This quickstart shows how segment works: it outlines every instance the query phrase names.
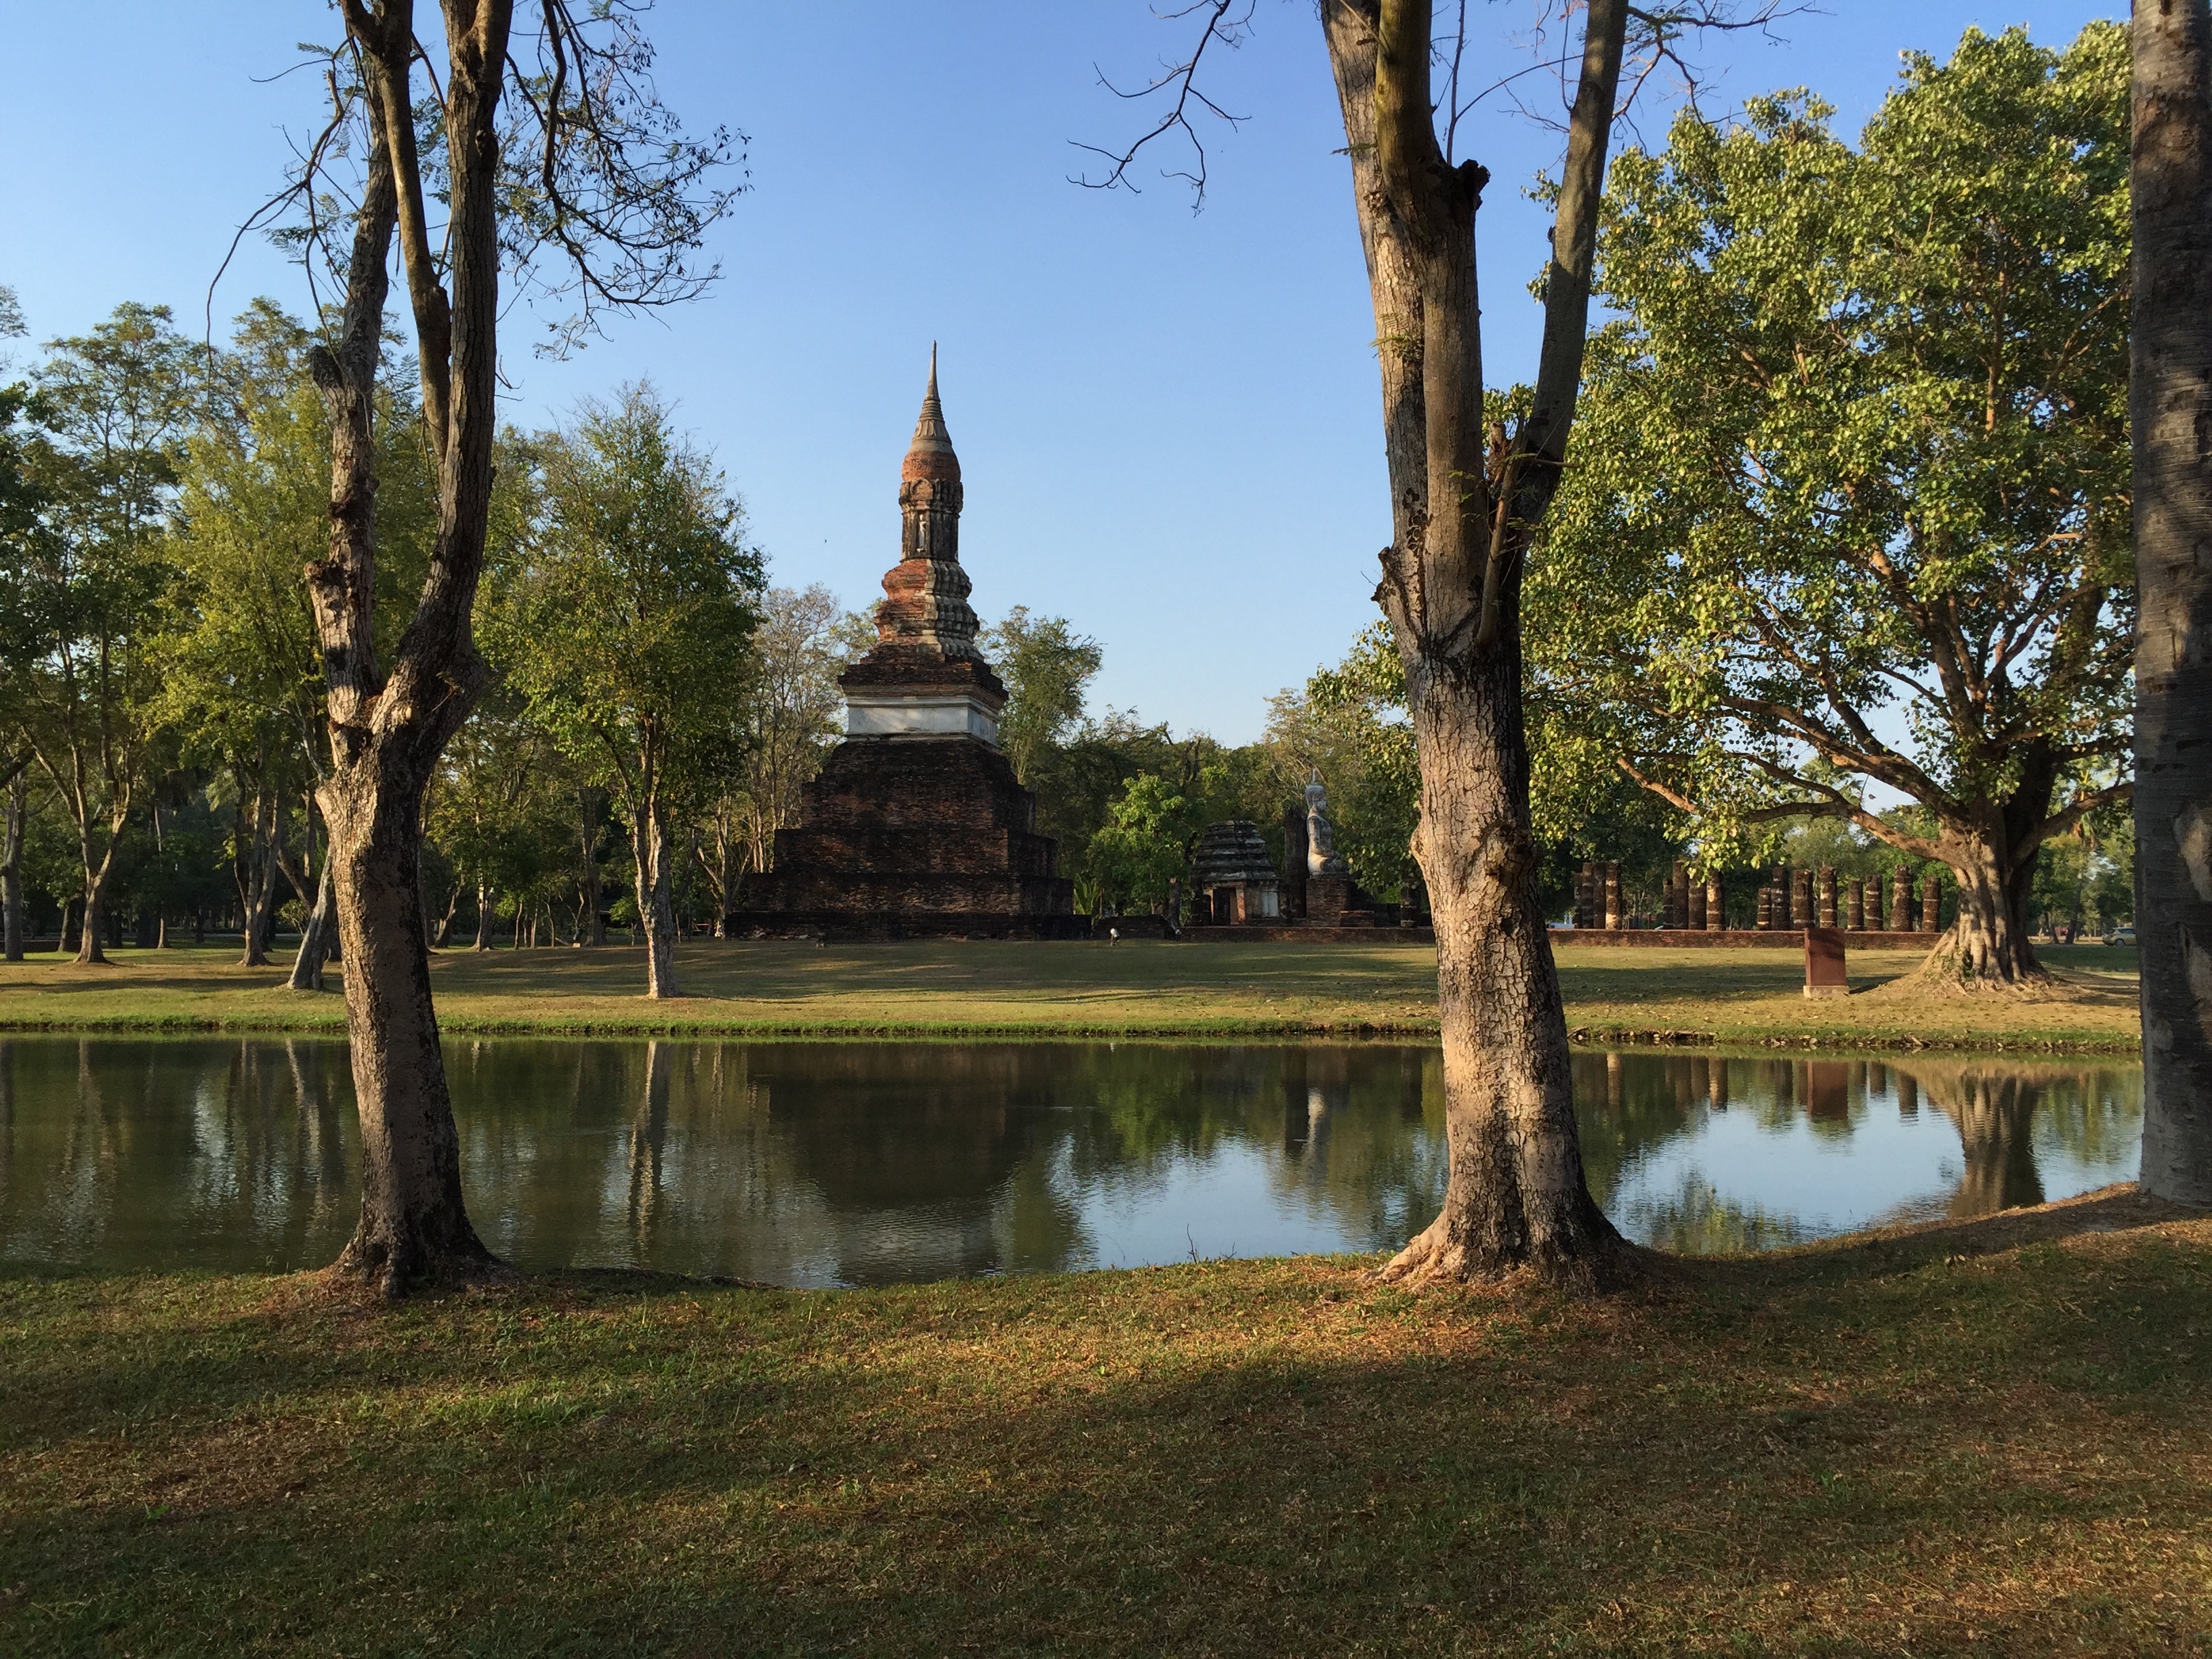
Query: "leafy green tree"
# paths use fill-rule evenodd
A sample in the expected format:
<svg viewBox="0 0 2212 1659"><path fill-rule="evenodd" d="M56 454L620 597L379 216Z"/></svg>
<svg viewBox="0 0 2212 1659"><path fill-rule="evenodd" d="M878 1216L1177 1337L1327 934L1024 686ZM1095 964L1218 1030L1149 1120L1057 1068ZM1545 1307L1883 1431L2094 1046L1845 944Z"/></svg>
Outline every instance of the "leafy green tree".
<svg viewBox="0 0 2212 1659"><path fill-rule="evenodd" d="M1112 909L1165 902L1172 882L1182 878L1188 867L1195 818L1189 804L1165 778L1149 774L1131 778L1090 843L1089 872L1098 885L1100 901Z"/></svg>
<svg viewBox="0 0 2212 1659"><path fill-rule="evenodd" d="M30 772L33 757L24 738L14 697L21 694L7 665L27 664L37 642L32 621L32 544L40 530L44 494L28 463L38 436L34 422L27 416L32 394L21 383L0 386L0 691L12 699L0 708L0 782L6 789L4 829L0 830L0 915L4 915L4 960L21 961L24 949L22 858L30 803ZM0 339L20 337L27 331L14 290L0 284Z"/></svg>
<svg viewBox="0 0 2212 1659"><path fill-rule="evenodd" d="M1085 688L1103 664L1103 649L1096 640L1075 633L1065 617L1032 617L1026 607L1014 606L1002 620L981 631L977 645L1007 686L1008 699L1000 721L1000 744L1024 785L1031 787L1050 756L1080 724L1084 716Z"/></svg>
<svg viewBox="0 0 2212 1659"><path fill-rule="evenodd" d="M717 799L708 816L712 856L702 848L702 862L715 899L714 931L721 938L744 871L765 871L771 864L775 831L798 822L801 787L815 775L840 733L840 672L875 638L872 625L860 636L852 625L862 620L845 611L826 587L815 583L802 590L777 586L766 591L747 661L750 670L743 700L748 741L743 775Z"/></svg>
<svg viewBox="0 0 2212 1659"><path fill-rule="evenodd" d="M1757 100L1733 128L1686 115L1661 156L1628 151L1613 167L1600 249L1600 290L1619 317L1591 340L1578 453L1531 579L1531 661L1547 698L1573 711L1583 736L1685 816L1712 861L1786 818L1833 816L1913 860L1939 860L1954 872L1960 904L1929 970L1984 986L2038 978L2026 917L2039 848L2124 794L2134 602L2127 489L2127 50L2122 30L2098 23L2062 53L1970 31L1948 65L1916 55L1853 150L1828 132L1826 108L1801 94ZM1861 805L1860 780L1900 792L1925 814L1919 828Z"/></svg>
<svg viewBox="0 0 2212 1659"><path fill-rule="evenodd" d="M1267 742L1279 756L1279 793L1284 802L1294 801L1309 775L1317 773L1327 787L1336 844L1360 884L1379 896L1395 901L1420 881L1411 845L1419 814L1419 775L1414 734L1407 708L1404 669L1387 621L1364 629L1338 665L1316 671L1299 692L1285 692L1271 700Z"/></svg>
<svg viewBox="0 0 2212 1659"><path fill-rule="evenodd" d="M637 906L647 936L647 995L675 997L675 836L693 813L740 774L748 736L741 689L765 583L761 554L744 544L744 513L708 455L678 433L659 396L644 384L629 386L615 404L586 405L574 430L540 439L538 509L484 631L490 653L523 699L526 714L620 805L630 824Z"/></svg>
<svg viewBox="0 0 2212 1659"><path fill-rule="evenodd" d="M160 678L150 639L158 633L173 585L165 526L194 395L190 346L172 329L167 308L125 304L89 335L54 342L37 378L45 435L25 457L41 490L36 523L11 538L16 649L8 665L7 703L21 736L76 830L83 903L78 962L102 962L102 908L123 836L145 779L146 754L158 725Z"/></svg>
<svg viewBox="0 0 2212 1659"><path fill-rule="evenodd" d="M230 347L210 360L198 419L184 448L172 556L181 579L171 626L159 641L165 719L180 734L185 761L228 771L239 804L235 855L246 921L245 964L264 963L266 927L282 874L309 911L292 982L303 988L317 984L331 929L312 794L321 778L323 679L311 605L299 574L327 545L330 414L306 373L313 336L270 301L258 299L237 320ZM435 511L428 461L404 380L388 372L378 390L384 418L376 422L381 550L376 578L395 597L421 586ZM300 835L290 834L296 805Z"/></svg>

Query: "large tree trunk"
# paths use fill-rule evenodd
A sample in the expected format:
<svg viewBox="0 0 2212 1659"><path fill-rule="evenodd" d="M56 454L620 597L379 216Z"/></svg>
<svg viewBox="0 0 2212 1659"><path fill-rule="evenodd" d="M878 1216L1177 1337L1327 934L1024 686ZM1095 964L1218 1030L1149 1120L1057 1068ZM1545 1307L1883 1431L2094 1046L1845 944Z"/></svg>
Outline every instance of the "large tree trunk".
<svg viewBox="0 0 2212 1659"><path fill-rule="evenodd" d="M416 887L421 775L362 765L337 769L325 786L321 799L330 832L354 1080L362 1133L362 1196L359 1224L338 1264L340 1272L371 1279L389 1294L398 1294L413 1279L465 1277L491 1262L467 1217L459 1180L459 1147L430 988L428 953Z"/></svg>
<svg viewBox="0 0 2212 1659"><path fill-rule="evenodd" d="M0 911L4 911L4 959L12 963L24 960L23 899L21 869L27 815L28 769L20 766L9 783L3 847L0 847Z"/></svg>
<svg viewBox="0 0 2212 1659"><path fill-rule="evenodd" d="M676 935L668 837L659 803L648 795L633 817L633 844L638 909L646 938L648 974L647 997L657 999L680 997L675 973L674 948Z"/></svg>
<svg viewBox="0 0 2212 1659"><path fill-rule="evenodd" d="M1990 833L1947 833L1942 843L1943 858L1958 884L1957 913L1919 973L1923 981L1978 990L2004 990L2047 982L2050 977L2033 951L2029 909L2041 842L2033 841L2023 849L2006 847L2002 828Z"/></svg>
<svg viewBox="0 0 2212 1659"><path fill-rule="evenodd" d="M1449 1164L1443 1212L1390 1266L1392 1277L1478 1277L1525 1265L1557 1281L1602 1280L1620 1239L1588 1193L1581 1163L1562 997L1537 886L1538 859L1531 824L1516 647L1472 670L1448 669L1430 684L1414 711L1423 776L1419 855L1430 892L1436 936Z"/></svg>
<svg viewBox="0 0 2212 1659"><path fill-rule="evenodd" d="M1449 1172L1443 1212L1386 1270L1395 1279L1468 1278L1528 1269L1583 1287L1605 1283L1624 1259L1621 1241L1588 1194L1579 1154L1563 1005L1538 892L1522 704L1519 596L1522 561L1563 465L1583 355L1596 217L1626 25L1625 0L1592 0L1547 280L1545 340L1534 400L1515 434L1486 431L1474 259L1474 222L1486 174L1471 162L1449 166L1434 137L1428 0L1323 0L1322 20L1342 105L1358 212L1372 289L1395 534L1378 591L1407 671L1422 780L1417 853L1437 927Z"/></svg>
<svg viewBox="0 0 2212 1659"><path fill-rule="evenodd" d="M319 348L311 363L334 420L330 557L307 569L325 672L333 766L319 793L330 841L363 1163L361 1218L337 1269L399 1295L413 1279L472 1277L497 1268L468 1220L459 1179L458 1144L433 1004L418 876L422 795L445 744L466 718L485 675L469 626L484 548L495 421L498 139L495 127L511 10L504 0L447 7L448 75L445 88L451 301L437 283L425 233L409 79L415 39L408 0L378 0L373 15L349 3L348 30L362 48L374 136L349 266L343 338L337 351ZM390 246L403 213L428 442L440 470L439 521L428 573L388 676L379 672L374 647L374 489L372 420Z"/></svg>
<svg viewBox="0 0 2212 1659"><path fill-rule="evenodd" d="M2146 1107L2141 1182L2145 1191L2179 1201L2212 1205L2212 9L2204 0L2136 0L2133 25L2133 252L2131 414L2134 507L2140 622L2136 654L2136 796L2137 905Z"/></svg>

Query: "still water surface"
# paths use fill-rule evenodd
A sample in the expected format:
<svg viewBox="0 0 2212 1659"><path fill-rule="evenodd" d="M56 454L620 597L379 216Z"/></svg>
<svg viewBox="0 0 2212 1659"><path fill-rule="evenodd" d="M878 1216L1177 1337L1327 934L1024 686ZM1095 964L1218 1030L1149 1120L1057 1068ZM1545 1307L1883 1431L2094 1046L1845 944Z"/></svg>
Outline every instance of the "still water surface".
<svg viewBox="0 0 2212 1659"><path fill-rule="evenodd" d="M817 1285L1152 1263L1206 1256L1394 1249L1435 1215L1444 1182L1439 1056L1417 1045L680 1043L456 1039L447 1047L470 1208L489 1245L521 1267L622 1266ZM2130 1063L1915 1060L1905 1065L1640 1053L1578 1054L1574 1080L1590 1185L1616 1224L1638 1241L1691 1252L1769 1247L1891 1221L1970 1215L2066 1196L2134 1175L2141 1130L2141 1070ZM308 1039L128 1041L0 1037L0 1271L295 1268L331 1261L349 1234L357 1199L358 1137L344 1045Z"/></svg>

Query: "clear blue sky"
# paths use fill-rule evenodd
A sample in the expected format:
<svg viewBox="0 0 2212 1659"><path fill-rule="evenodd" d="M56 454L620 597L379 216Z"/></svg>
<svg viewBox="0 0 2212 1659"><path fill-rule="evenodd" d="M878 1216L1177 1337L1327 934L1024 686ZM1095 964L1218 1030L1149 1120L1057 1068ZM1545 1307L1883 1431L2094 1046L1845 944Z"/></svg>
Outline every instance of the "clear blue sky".
<svg viewBox="0 0 2212 1659"><path fill-rule="evenodd" d="M750 134L750 191L714 237L726 276L708 298L660 321L629 321L570 362L536 361L510 332L514 419L539 422L623 380L649 374L718 453L781 583L826 582L848 605L871 603L897 547L896 469L919 404L931 340L941 342L944 404L968 484L963 550L987 619L1015 604L1066 617L1107 650L1094 699L1240 742L1260 731L1267 696L1330 659L1372 618L1373 556L1389 534L1369 312L1333 94L1313 8L1304 0L1261 0L1252 40L1219 62L1211 88L1245 125L1209 134L1213 185L1200 215L1182 187L1140 166L1141 195L1084 191L1066 181L1087 161L1068 141L1124 142L1143 118L1099 88L1095 70L1138 81L1182 37L1138 1L663 0L652 17L663 94L695 130L725 122ZM192 330L235 224L276 186L291 133L311 131L319 90L310 76L267 80L295 61L294 42L335 36L335 15L315 0L106 0L60 5L3 0L7 62L0 76L0 282L16 288L34 339L82 331L125 299L170 304ZM1801 83L1826 97L1854 134L1911 47L1945 56L1966 27L2025 23L2041 43L2062 45L2091 16L2124 15L2119 0L1823 0L1826 14L1787 21L1783 45L1738 38L1708 50L1722 100ZM1480 227L1490 378L1508 382L1534 369L1535 312L1524 290L1541 250L1541 219L1518 191L1553 160L1553 135L1504 114L1479 121L1465 147L1494 173ZM304 310L304 281L264 246L248 246L216 298L218 327L259 292ZM1485 51L1508 52L1525 0L1474 6Z"/></svg>

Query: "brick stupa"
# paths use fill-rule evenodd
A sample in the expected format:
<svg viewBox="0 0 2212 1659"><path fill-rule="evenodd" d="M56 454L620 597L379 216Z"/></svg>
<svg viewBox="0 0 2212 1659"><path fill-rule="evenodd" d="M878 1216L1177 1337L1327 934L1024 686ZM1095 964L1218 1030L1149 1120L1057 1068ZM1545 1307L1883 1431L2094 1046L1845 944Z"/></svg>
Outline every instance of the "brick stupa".
<svg viewBox="0 0 2212 1659"><path fill-rule="evenodd" d="M773 869L749 878L732 930L769 934L818 933L836 938L1087 936L1087 922L1073 914L1072 882L1058 874L1056 843L1034 831L1035 797L1021 786L996 739L1006 690L976 648L977 617L967 601L972 586L957 558L962 473L942 416L933 348L929 383L898 489L902 522L901 559L884 578L876 646L840 676L848 708L846 738L802 793L799 826L776 832Z"/></svg>

